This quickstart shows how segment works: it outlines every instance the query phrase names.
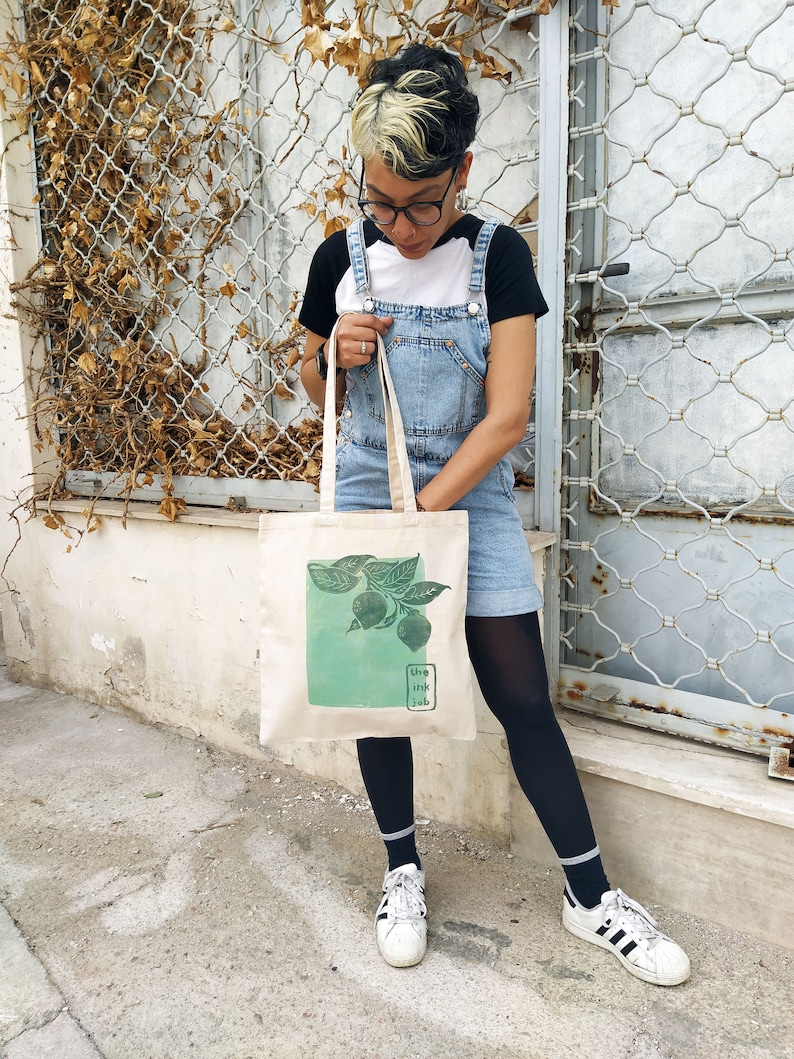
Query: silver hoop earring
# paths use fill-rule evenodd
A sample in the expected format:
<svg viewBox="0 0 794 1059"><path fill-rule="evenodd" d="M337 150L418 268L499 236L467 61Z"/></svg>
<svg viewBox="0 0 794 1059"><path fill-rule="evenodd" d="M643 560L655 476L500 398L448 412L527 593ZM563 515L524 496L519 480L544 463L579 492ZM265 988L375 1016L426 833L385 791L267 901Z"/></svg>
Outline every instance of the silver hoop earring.
<svg viewBox="0 0 794 1059"><path fill-rule="evenodd" d="M465 186L457 190L455 205L458 210L465 213L468 209L469 202L467 189Z"/></svg>

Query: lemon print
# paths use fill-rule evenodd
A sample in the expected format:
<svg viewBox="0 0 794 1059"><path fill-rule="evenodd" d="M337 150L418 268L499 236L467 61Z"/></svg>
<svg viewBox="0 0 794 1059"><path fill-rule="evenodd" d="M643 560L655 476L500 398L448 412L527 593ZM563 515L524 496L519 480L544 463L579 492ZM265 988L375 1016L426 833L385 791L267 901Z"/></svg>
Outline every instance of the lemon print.
<svg viewBox="0 0 794 1059"><path fill-rule="evenodd" d="M366 629L372 628L384 619L388 608L386 599L380 592L368 590L356 596L352 603L352 610L361 628Z"/></svg>
<svg viewBox="0 0 794 1059"><path fill-rule="evenodd" d="M417 651L428 642L431 632L431 624L424 616L415 611L402 618L397 628L398 638L413 651Z"/></svg>

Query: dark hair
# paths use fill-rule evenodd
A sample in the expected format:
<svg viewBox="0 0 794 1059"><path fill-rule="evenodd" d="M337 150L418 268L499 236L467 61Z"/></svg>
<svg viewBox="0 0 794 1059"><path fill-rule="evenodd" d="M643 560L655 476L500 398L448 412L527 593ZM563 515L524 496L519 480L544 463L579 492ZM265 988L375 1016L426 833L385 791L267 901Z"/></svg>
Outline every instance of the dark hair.
<svg viewBox="0 0 794 1059"><path fill-rule="evenodd" d="M410 179L432 177L450 168L458 168L475 136L479 109L477 97L469 86L463 65L457 55L423 44L413 44L404 48L394 56L374 61L366 71L366 83L354 108L351 125L354 147L367 160L376 155L398 175Z"/></svg>

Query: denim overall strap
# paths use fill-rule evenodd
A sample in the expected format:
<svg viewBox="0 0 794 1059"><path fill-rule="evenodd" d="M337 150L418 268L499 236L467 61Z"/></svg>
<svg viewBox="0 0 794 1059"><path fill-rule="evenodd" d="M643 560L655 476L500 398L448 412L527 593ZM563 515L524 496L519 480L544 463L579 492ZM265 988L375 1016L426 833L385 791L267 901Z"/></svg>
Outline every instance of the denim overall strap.
<svg viewBox="0 0 794 1059"><path fill-rule="evenodd" d="M360 218L347 228L346 235L349 255L357 294L362 294L366 292L366 299L363 304L363 311L370 312L374 310L374 304L371 298L369 288L370 281L369 274L369 269L363 230L363 219Z"/></svg>
<svg viewBox="0 0 794 1059"><path fill-rule="evenodd" d="M481 228L475 245L472 266L469 283L469 293L476 297L483 295L485 284L485 268L487 255L492 237L501 222L492 218L485 221Z"/></svg>

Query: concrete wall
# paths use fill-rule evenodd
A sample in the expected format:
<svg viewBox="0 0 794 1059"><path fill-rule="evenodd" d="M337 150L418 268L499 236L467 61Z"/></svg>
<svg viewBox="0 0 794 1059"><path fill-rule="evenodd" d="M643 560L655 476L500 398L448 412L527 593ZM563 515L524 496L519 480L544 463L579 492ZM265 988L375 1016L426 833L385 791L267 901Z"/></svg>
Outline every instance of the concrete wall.
<svg viewBox="0 0 794 1059"><path fill-rule="evenodd" d="M257 515L207 509L195 510L172 524L157 514L155 505L133 504L125 521L119 502L101 502L97 507L100 527L76 544L78 527L85 524L82 500L58 504L68 526L74 524L72 540L37 519L24 526L22 539L9 564L17 590L3 596L3 612L9 676L24 683L61 690L210 741L216 746L249 756L272 755L305 773L339 782L352 791L362 790L354 743L293 744L263 749L258 744L260 698L258 600ZM505 842L509 839L509 777L507 756L500 727L481 702L477 738L474 744L425 738L416 744L418 812L434 819L481 831ZM283 620L291 621L287 600Z"/></svg>
<svg viewBox="0 0 794 1059"><path fill-rule="evenodd" d="M156 514L154 506L135 504L124 524L119 503L98 504L100 527L75 548L62 533L47 529L40 518L24 525L22 541L9 564L17 590L5 593L2 604L9 676L21 682L71 693L248 756L273 757L309 775L338 782L351 791L363 792L353 743L292 744L263 748L259 744L258 586L256 516L208 510L190 514L172 525ZM506 843L510 837L509 767L501 729L482 703L479 712L479 737L473 744L422 738L415 743L418 814L481 832ZM60 504L66 523L82 524L81 502Z"/></svg>

